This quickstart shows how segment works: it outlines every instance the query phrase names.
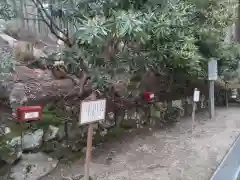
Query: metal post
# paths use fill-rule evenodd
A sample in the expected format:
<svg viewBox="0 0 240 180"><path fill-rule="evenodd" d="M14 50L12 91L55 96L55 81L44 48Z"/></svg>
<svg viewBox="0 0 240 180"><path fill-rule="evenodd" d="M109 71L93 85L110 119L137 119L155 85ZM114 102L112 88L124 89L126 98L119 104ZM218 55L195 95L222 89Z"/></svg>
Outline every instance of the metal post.
<svg viewBox="0 0 240 180"><path fill-rule="evenodd" d="M226 106L228 109L228 91L229 91L228 87L228 83L226 81L225 86L225 100Z"/></svg>
<svg viewBox="0 0 240 180"><path fill-rule="evenodd" d="M213 119L215 118L215 111L214 96L214 80L210 80L209 83L209 94L210 108L210 118Z"/></svg>
<svg viewBox="0 0 240 180"><path fill-rule="evenodd" d="M93 128L92 124L89 124L88 129L87 145L86 159L85 168L84 180L89 180L89 173L91 160L92 146L92 140L93 132Z"/></svg>

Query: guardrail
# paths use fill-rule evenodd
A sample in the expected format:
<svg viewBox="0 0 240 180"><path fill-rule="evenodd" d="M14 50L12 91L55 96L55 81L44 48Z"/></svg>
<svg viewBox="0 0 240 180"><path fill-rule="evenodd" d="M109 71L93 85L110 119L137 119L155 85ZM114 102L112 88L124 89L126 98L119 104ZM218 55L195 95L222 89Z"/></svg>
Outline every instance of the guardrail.
<svg viewBox="0 0 240 180"><path fill-rule="evenodd" d="M240 176L240 135L239 135L232 145L227 153L218 167L211 178L209 179L212 180L237 180Z"/></svg>

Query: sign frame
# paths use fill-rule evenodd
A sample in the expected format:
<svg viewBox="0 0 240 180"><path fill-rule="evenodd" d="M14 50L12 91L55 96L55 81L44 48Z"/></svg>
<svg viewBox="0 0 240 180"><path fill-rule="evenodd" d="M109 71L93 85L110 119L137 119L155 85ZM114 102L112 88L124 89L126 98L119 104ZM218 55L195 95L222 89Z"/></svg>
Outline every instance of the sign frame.
<svg viewBox="0 0 240 180"><path fill-rule="evenodd" d="M43 114L43 110L41 106L19 106L16 111L16 116L17 120L22 122L37 121L42 119ZM33 114L34 112L34 116L28 117L25 116L28 115ZM35 116L36 114L37 112L37 116Z"/></svg>
<svg viewBox="0 0 240 180"><path fill-rule="evenodd" d="M89 124L93 124L97 122L105 119L106 115L106 108L107 100L105 99L99 99L95 100L85 100L81 102L80 106L80 110L78 124L79 126L83 126ZM103 109L104 113L103 112L104 116L103 118L96 119L92 121L88 122L86 122L82 123L82 113L83 113L82 111L83 103L89 103L93 102L94 103L99 101L105 101L103 102L104 104L104 111Z"/></svg>

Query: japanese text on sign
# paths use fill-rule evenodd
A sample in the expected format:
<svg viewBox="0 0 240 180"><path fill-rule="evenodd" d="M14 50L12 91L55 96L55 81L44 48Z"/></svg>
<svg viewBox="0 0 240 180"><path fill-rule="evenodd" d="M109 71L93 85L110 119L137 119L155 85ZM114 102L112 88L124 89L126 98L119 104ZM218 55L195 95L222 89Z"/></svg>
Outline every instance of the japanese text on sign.
<svg viewBox="0 0 240 180"><path fill-rule="evenodd" d="M80 115L80 124L85 124L92 123L96 121L99 121L105 119L106 101L105 99L100 99L102 100L90 101L86 101L82 102L81 106Z"/></svg>

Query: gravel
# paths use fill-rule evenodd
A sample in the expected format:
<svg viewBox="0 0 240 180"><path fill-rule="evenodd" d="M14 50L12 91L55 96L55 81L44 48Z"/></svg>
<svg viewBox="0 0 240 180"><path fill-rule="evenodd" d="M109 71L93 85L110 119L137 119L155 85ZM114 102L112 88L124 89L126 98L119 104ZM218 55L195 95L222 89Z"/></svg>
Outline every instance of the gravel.
<svg viewBox="0 0 240 180"><path fill-rule="evenodd" d="M209 120L207 113L199 113L196 118L197 124L196 129L191 133L191 118L184 118L177 124L171 128L153 130L146 133L142 133L136 136L130 135L117 142L108 144L97 153L93 158L91 166L91 175L97 180L183 180L208 180L239 133L240 131L239 111L240 107L235 106L228 109L224 108L217 109L216 116L216 120ZM69 166L64 165L60 165L53 173L42 179L45 180L60 180L62 176L73 176L84 172L84 161L81 160ZM106 163L106 159L109 153L114 151L110 163Z"/></svg>

